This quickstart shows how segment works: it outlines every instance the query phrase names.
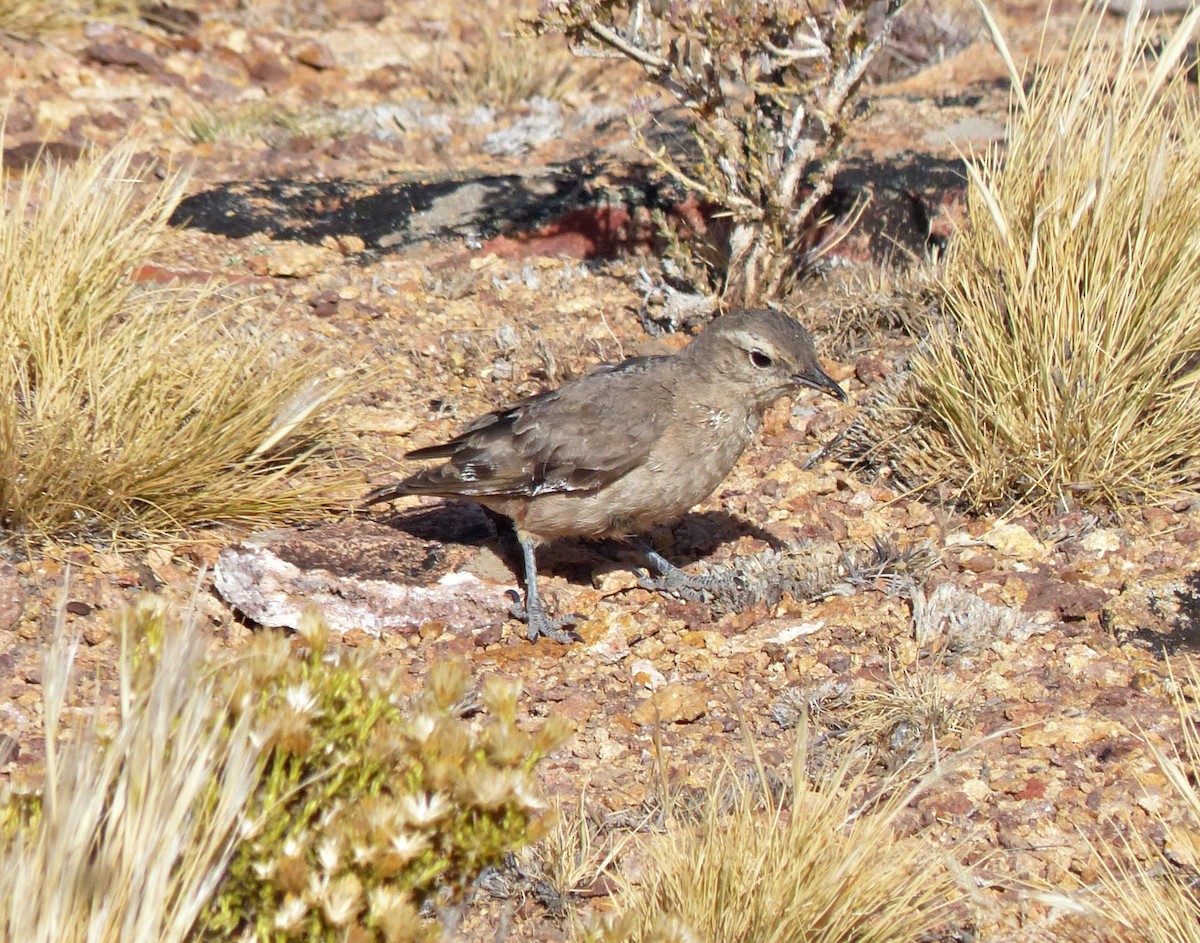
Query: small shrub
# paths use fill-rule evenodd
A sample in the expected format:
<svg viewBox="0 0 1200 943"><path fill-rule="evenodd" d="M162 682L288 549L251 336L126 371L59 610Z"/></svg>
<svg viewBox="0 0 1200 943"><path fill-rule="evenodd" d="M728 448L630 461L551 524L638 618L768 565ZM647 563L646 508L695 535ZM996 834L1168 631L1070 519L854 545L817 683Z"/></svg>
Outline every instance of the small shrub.
<svg viewBox="0 0 1200 943"><path fill-rule="evenodd" d="M268 724L269 759L247 813L253 832L242 842L204 923L204 938L216 940L242 933L263 941L313 940L402 941L434 936L433 926L417 918L422 904L454 901L485 866L498 864L506 853L542 836L548 822L533 773L537 763L566 738L566 725L553 719L531 734L516 726L517 684L490 679L482 690L487 719L477 730L456 711L467 691L467 669L449 663L433 666L424 693L411 708L401 707L390 683L353 654L327 651L324 629L315 621L305 630L310 652L301 659L290 657L288 641L279 635L259 638L232 683L255 699L254 713Z"/></svg>
<svg viewBox="0 0 1200 943"><path fill-rule="evenodd" d="M133 147L125 146L108 155L84 159L74 166L44 165L27 171L19 184L0 174L12 197L0 210L0 385L0 528L48 533L64 530L146 532L223 519L266 520L282 516L305 517L331 505L343 473L328 470L302 478L297 471L322 467L310 458L328 430L314 417L338 389L313 386L325 363L320 356L275 353L259 334L227 323L214 288L146 288L130 277L137 266L148 261L181 194L183 179L174 175L144 190L132 165Z"/></svg>
<svg viewBox="0 0 1200 943"><path fill-rule="evenodd" d="M859 113L859 91L870 63L885 43L905 0L885 0L878 17L868 18L874 0L786 0L770 3L741 0L665 3L642 0L547 0L536 23L538 30L564 32L579 52L628 58L687 111L696 156L652 146L639 128L635 140L663 172L731 220L725 271L715 273L728 303L752 305L780 295L813 257L813 233L819 226L847 132Z"/></svg>
<svg viewBox="0 0 1200 943"><path fill-rule="evenodd" d="M913 361L915 383L896 405L900 419L919 423L910 449L915 463L938 470L969 505L1108 506L1191 498L1200 493L1200 246L1194 235L1200 228L1200 137L1196 133L1200 110L1182 58L1198 21L1193 10L1154 60L1144 57L1152 28L1134 10L1118 43L1103 40L1098 19L1083 18L1060 65L1046 68L1027 95L1014 67L1007 153L994 149L970 169L968 225L951 244L941 287L950 321Z"/></svg>

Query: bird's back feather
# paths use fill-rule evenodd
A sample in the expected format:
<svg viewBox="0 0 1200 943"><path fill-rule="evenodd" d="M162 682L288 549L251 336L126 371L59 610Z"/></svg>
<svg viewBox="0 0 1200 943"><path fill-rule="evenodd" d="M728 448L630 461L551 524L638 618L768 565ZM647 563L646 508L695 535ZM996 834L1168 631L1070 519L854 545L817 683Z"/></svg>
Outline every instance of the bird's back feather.
<svg viewBox="0 0 1200 943"><path fill-rule="evenodd" d="M626 360L479 418L451 441L411 451L406 457L415 460L446 459L444 464L421 470L401 481L381 487L366 496L363 507L408 494L474 497L533 497L546 493L596 490L617 479L644 461L652 445L659 439L670 411L670 389L666 398L652 368L662 357L643 357ZM630 402L647 407L629 415ZM619 386L621 397L612 395Z"/></svg>

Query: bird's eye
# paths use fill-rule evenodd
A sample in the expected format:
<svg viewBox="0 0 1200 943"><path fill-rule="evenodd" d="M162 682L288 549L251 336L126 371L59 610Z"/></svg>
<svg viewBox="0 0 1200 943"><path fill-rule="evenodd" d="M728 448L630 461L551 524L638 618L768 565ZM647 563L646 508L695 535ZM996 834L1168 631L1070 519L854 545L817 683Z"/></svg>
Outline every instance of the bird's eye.
<svg viewBox="0 0 1200 943"><path fill-rule="evenodd" d="M750 352L750 360L753 365L759 368L770 368L773 364L773 359L767 354L761 350L755 349Z"/></svg>

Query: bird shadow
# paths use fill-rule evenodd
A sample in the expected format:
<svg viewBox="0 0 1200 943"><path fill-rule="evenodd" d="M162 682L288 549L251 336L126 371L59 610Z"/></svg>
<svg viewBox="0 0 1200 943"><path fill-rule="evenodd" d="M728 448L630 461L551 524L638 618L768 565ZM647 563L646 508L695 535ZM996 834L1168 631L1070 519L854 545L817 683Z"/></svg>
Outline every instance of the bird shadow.
<svg viewBox="0 0 1200 943"><path fill-rule="evenodd" d="M539 573L560 576L575 583L589 583L594 571L607 563L633 568L646 566L643 547L653 547L676 566L683 567L709 556L721 546L748 536L779 550L781 545L778 538L754 523L724 511L688 512L679 520L632 539L607 539L561 538L547 543L538 548ZM511 520L469 501L447 501L443 504L406 509L382 518L379 522L420 540L489 548L495 551L516 576L522 573L521 552Z"/></svg>

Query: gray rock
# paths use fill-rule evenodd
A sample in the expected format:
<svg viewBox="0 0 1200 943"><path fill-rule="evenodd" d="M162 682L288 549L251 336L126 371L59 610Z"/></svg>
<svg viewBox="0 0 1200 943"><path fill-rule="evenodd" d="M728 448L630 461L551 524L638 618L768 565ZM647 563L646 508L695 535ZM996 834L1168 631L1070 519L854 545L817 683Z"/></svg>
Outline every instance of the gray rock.
<svg viewBox="0 0 1200 943"><path fill-rule="evenodd" d="M341 632L356 628L377 636L388 630L414 630L430 620L440 621L449 628L469 631L506 618L512 601L507 594L516 585L497 581L492 575L506 573L491 552L452 541L462 537L462 519L475 513L476 539L489 533L490 525L476 510L445 506L410 515L417 523L418 534L403 529L403 517L396 526L365 519L353 519L306 530L276 529L261 532L221 551L214 573L215 588L230 605L264 626L296 628L306 611L314 608L321 613L331 630ZM421 527L428 529L430 519L443 529L446 542L420 534Z"/></svg>

